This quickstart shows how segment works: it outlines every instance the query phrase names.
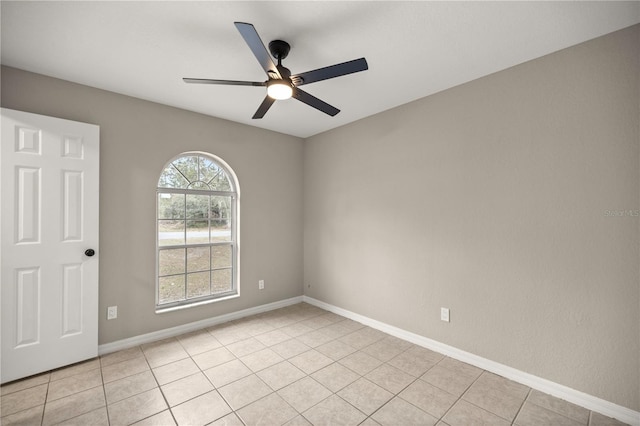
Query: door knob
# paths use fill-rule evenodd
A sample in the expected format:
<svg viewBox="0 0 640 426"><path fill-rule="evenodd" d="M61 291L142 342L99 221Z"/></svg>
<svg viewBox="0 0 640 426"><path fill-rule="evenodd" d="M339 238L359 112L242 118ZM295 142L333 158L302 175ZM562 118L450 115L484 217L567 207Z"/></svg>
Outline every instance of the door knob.
<svg viewBox="0 0 640 426"><path fill-rule="evenodd" d="M90 257L94 256L95 252L93 249L88 249L83 253L87 256Z"/></svg>

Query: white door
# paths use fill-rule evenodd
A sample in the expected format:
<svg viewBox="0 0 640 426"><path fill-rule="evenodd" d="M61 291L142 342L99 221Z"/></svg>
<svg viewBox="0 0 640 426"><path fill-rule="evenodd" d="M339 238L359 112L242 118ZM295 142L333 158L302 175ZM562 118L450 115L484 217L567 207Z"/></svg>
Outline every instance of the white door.
<svg viewBox="0 0 640 426"><path fill-rule="evenodd" d="M98 254L99 126L1 108L0 184L1 188L0 228L1 284L1 383L7 382L97 356L98 340Z"/></svg>

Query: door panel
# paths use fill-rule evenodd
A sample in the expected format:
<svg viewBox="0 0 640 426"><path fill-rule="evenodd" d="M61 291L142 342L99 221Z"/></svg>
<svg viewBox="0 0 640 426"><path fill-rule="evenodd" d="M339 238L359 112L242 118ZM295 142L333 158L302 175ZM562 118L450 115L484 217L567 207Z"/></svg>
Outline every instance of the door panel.
<svg viewBox="0 0 640 426"><path fill-rule="evenodd" d="M83 329L82 318L82 291L83 287L82 278L82 264L75 264L71 265L63 265L62 315L63 319L62 336L68 336L74 334L81 333Z"/></svg>
<svg viewBox="0 0 640 426"><path fill-rule="evenodd" d="M17 210L15 220L15 228L17 231L16 243L35 243L39 242L41 217L40 219L40 168L16 167L17 177L17 186L15 198L15 209Z"/></svg>
<svg viewBox="0 0 640 426"><path fill-rule="evenodd" d="M3 383L97 356L98 330L98 256L99 126L16 111L2 108L2 141L0 153L0 182L2 193L0 213L1 261L2 352L0 374ZM84 253L90 247L98 254L88 258Z"/></svg>
<svg viewBox="0 0 640 426"><path fill-rule="evenodd" d="M25 268L15 270L15 278L17 300L16 309L17 334L16 339L16 347L39 343L40 327L40 321L39 308L41 299L40 294L40 279L39 268Z"/></svg>
<svg viewBox="0 0 640 426"><path fill-rule="evenodd" d="M63 207L62 215L63 233L63 241L75 241L82 240L82 201L83 175L81 171L75 171L63 170Z"/></svg>

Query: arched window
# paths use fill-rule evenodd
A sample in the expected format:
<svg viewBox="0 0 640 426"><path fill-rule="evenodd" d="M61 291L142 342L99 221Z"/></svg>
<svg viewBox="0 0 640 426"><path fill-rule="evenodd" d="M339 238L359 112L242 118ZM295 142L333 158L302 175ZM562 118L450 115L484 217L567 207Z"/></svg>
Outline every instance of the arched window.
<svg viewBox="0 0 640 426"><path fill-rule="evenodd" d="M182 154L170 161L160 175L157 190L157 277L156 310L160 311L187 305L199 304L238 295L238 245L238 192L237 182L232 170L220 159L210 154L190 152Z"/></svg>

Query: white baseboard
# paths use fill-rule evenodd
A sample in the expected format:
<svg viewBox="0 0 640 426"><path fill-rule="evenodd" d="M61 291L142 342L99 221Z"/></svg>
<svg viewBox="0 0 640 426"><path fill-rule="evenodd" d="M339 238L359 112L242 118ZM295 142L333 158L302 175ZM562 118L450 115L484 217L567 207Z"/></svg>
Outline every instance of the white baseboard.
<svg viewBox="0 0 640 426"><path fill-rule="evenodd" d="M361 323L391 335L480 368L522 384L537 390L626 423L636 426L640 426L640 413L630 409L565 386L490 360L425 337L387 324L304 295L302 301Z"/></svg>
<svg viewBox="0 0 640 426"><path fill-rule="evenodd" d="M304 301L302 296L298 296L293 298L254 307L186 324L136 336L101 345L98 348L98 354L102 355L117 351L126 349L140 345L198 330L208 327L249 316L281 308Z"/></svg>

